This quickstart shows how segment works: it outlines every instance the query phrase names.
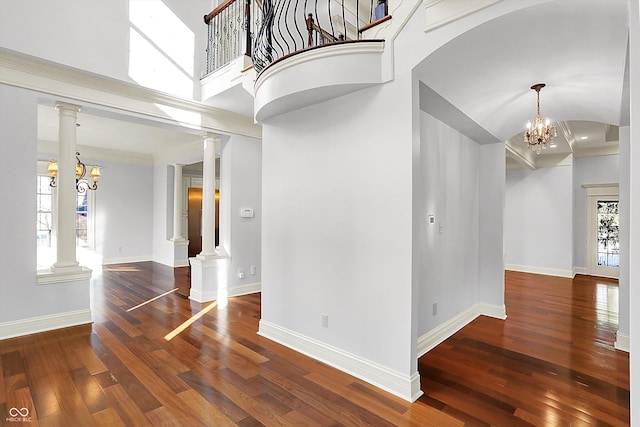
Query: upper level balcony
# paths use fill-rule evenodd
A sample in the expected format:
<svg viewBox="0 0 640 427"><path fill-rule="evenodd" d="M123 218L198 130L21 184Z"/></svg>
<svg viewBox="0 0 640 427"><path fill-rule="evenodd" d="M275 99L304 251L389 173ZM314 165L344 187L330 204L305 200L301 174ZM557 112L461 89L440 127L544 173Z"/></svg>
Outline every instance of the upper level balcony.
<svg viewBox="0 0 640 427"><path fill-rule="evenodd" d="M368 37L373 27L390 20L387 0L252 0L228 0L204 17L208 28L207 74L201 81L203 102L253 117L259 122L283 113L337 97L384 81L382 59L385 46L384 39Z"/></svg>

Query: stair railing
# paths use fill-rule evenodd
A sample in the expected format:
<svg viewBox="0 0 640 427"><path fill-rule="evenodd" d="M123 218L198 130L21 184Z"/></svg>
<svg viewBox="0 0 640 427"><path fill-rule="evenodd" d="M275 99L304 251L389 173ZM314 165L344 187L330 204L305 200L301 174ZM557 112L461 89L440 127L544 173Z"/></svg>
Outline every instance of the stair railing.
<svg viewBox="0 0 640 427"><path fill-rule="evenodd" d="M206 70L207 75L226 65L232 61L244 55L251 56L252 52L253 39L256 33L256 29L261 26L262 15L259 1L243 0L227 0L203 18L208 27L207 59Z"/></svg>
<svg viewBox="0 0 640 427"><path fill-rule="evenodd" d="M203 18L208 27L207 62L206 71L207 75L244 55L251 56L255 69L258 73L272 63L281 58L303 50L329 44L348 42L361 39L362 32L390 18L387 14L387 0L361 0L253 0L227 0Z"/></svg>

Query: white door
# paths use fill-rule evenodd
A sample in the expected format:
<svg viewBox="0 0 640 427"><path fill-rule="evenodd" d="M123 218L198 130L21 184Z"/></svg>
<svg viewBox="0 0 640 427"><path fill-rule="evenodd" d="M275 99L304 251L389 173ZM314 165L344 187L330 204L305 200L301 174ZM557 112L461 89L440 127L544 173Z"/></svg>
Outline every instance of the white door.
<svg viewBox="0 0 640 427"><path fill-rule="evenodd" d="M587 270L590 275L618 278L619 274L619 208L618 187L598 187L588 189L587 200Z"/></svg>

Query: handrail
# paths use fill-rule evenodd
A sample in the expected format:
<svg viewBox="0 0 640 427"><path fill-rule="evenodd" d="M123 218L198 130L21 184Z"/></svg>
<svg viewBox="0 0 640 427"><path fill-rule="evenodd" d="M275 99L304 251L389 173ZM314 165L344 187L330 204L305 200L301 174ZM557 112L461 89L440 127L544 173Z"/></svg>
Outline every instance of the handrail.
<svg viewBox="0 0 640 427"><path fill-rule="evenodd" d="M362 33L369 29L381 24L391 19L391 15L387 15L370 23L362 27L357 31L360 33Z"/></svg>
<svg viewBox="0 0 640 427"><path fill-rule="evenodd" d="M204 22L208 25L212 19L218 15L224 10L234 3L237 0L227 0L222 4L216 7L213 11L208 14L204 16Z"/></svg>

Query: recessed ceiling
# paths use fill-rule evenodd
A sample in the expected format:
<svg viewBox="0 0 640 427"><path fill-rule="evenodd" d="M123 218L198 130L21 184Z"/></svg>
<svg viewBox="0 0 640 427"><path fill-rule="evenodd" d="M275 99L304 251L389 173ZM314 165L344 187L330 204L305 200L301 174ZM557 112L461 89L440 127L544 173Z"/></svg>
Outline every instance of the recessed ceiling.
<svg viewBox="0 0 640 427"><path fill-rule="evenodd" d="M180 129L176 126L161 126L139 120L133 120L130 116L122 119L96 114L90 111L82 111L78 114L77 145L84 146L138 153L152 156L203 140L194 130ZM58 142L59 117L58 112L53 106L45 105L38 105L38 140L46 142Z"/></svg>
<svg viewBox="0 0 640 427"><path fill-rule="evenodd" d="M543 3L514 12L483 24L461 35L436 51L415 68L418 79L499 140L505 141L522 131L527 121L535 116L536 94L530 88L532 84L543 82L547 85L541 92L541 114L555 121L571 121L576 120L615 124L621 124L624 76L627 46L627 0L568 0Z"/></svg>

